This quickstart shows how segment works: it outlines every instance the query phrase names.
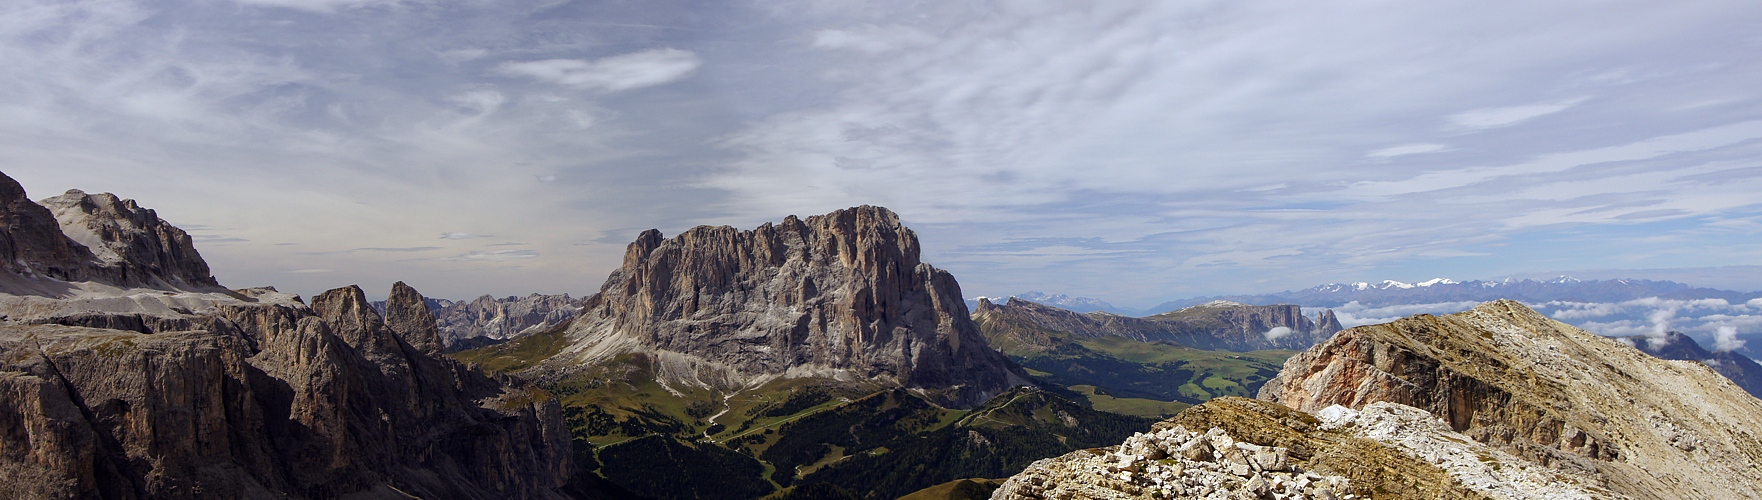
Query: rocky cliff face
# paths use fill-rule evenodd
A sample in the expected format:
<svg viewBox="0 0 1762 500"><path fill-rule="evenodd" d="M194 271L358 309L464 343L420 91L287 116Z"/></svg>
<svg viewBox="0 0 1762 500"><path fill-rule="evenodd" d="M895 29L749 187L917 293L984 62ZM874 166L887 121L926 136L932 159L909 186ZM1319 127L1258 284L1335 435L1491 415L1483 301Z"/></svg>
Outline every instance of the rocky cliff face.
<svg viewBox="0 0 1762 500"><path fill-rule="evenodd" d="M542 391L516 381L491 378L433 353L438 343L421 295L401 285L392 292L390 324L369 307L357 287L323 293L310 308L296 297L269 289L190 291L212 281L184 234L129 201L69 194L55 203L63 226L50 235L43 225L57 223L49 209L23 199L14 182L0 175L0 204L7 210L0 250L14 257L10 286L0 296L0 498L552 498L571 480L573 448L557 402Z"/></svg>
<svg viewBox="0 0 1762 500"><path fill-rule="evenodd" d="M1216 302L1142 318L1135 318L1102 312L1080 313L1014 298L1008 302L1000 305L981 298L973 316L992 343L1028 351L1041 350L1053 345L1052 338L1089 338L1116 336L1147 342L1165 342L1200 349L1242 351L1269 349L1303 349L1323 340L1340 330L1340 325L1330 309L1318 314L1319 323L1301 314L1301 308L1294 305L1253 306L1223 302Z"/></svg>
<svg viewBox="0 0 1762 500"><path fill-rule="evenodd" d="M1762 463L1762 444L1755 429L1762 429L1762 403L1699 362L1659 360L1617 340L1601 337L1552 320L1512 301L1495 301L1449 316L1420 315L1386 324L1354 327L1290 359L1281 374L1263 387L1259 397L1313 413L1333 405L1359 409L1376 402L1393 402L1420 408L1443 419L1456 432L1556 470L1595 478L1594 486L1635 498L1730 498L1762 496L1762 473L1753 464Z"/></svg>
<svg viewBox="0 0 1762 500"><path fill-rule="evenodd" d="M0 420L10 423L0 435L0 467L34 480L0 480L0 497L268 497L331 498L352 494L471 498L550 498L569 479L571 446L559 406L541 391L514 382L493 380L447 359L433 357L400 338L374 314L346 317L366 306L352 286L325 294L333 298L315 311L297 303L220 303L206 330L144 332L57 325L0 324L0 391L9 394L0 405Z"/></svg>
<svg viewBox="0 0 1762 500"><path fill-rule="evenodd" d="M95 258L89 250L75 244L63 234L53 212L29 199L21 185L9 177L0 173L0 258L6 272L16 277L71 281L85 279L86 266ZM7 291L17 288L18 284L8 283Z"/></svg>
<svg viewBox="0 0 1762 500"><path fill-rule="evenodd" d="M572 298L568 294L558 295L531 294L525 297L496 298L486 295L471 301L440 301L433 310L438 322L441 341L449 347L467 345L460 342L470 339L509 339L533 332L541 331L569 322L581 308L583 300Z"/></svg>
<svg viewBox="0 0 1762 500"><path fill-rule="evenodd" d="M702 225L670 239L651 229L629 246L624 261L567 329L573 345L543 365L547 373L567 372L630 352L652 357L664 384L737 389L784 377L817 377L919 389L943 404L970 407L1026 380L1018 368L989 346L968 314L953 276L919 260L918 238L885 208L865 206L802 219L793 217L749 231Z"/></svg>
<svg viewBox="0 0 1762 500"><path fill-rule="evenodd" d="M39 203L29 200L17 182L0 173L0 253L6 259L4 276L0 276L0 292L16 294L55 295L68 290L64 282L96 282L124 288L139 287L184 290L222 291L194 247L190 235L158 218L154 211L141 208L132 200L122 200L111 194L91 195L75 190Z"/></svg>

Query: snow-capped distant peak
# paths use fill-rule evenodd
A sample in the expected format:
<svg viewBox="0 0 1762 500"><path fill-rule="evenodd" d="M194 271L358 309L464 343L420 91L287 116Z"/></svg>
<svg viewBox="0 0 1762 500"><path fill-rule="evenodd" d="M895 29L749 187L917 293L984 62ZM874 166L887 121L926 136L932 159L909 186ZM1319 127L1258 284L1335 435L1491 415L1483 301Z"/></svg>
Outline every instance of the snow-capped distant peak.
<svg viewBox="0 0 1762 500"><path fill-rule="evenodd" d="M1436 278L1418 283L1414 284L1421 287L1429 287L1435 285L1446 285L1459 284L1459 282L1446 278Z"/></svg>
<svg viewBox="0 0 1762 500"><path fill-rule="evenodd" d="M1562 275L1552 280L1549 280L1548 283L1558 283L1562 284L1567 283L1574 283L1581 282L1581 280L1568 276Z"/></svg>
<svg viewBox="0 0 1762 500"><path fill-rule="evenodd" d="M1224 300L1215 300L1202 304L1197 307L1230 307L1245 306L1248 304Z"/></svg>
<svg viewBox="0 0 1762 500"><path fill-rule="evenodd" d="M1385 289L1395 288L1406 289L1414 288L1416 285L1393 280L1384 280L1378 288Z"/></svg>
<svg viewBox="0 0 1762 500"><path fill-rule="evenodd" d="M1354 290L1358 290L1360 291L1369 289L1371 287L1369 283L1365 282L1355 282L1351 284L1351 285Z"/></svg>

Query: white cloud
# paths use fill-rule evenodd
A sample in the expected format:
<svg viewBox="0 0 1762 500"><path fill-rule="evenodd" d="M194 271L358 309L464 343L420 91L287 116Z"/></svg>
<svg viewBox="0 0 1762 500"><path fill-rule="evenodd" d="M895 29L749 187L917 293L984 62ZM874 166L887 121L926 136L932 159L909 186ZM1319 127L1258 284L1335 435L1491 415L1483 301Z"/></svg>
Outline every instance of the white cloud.
<svg viewBox="0 0 1762 500"><path fill-rule="evenodd" d="M494 235L487 235L462 232L449 232L440 234L440 239L451 240L462 240L484 238L490 238Z"/></svg>
<svg viewBox="0 0 1762 500"><path fill-rule="evenodd" d="M1457 126L1474 129L1483 129L1510 126L1539 117L1557 113L1570 108L1584 101L1584 97L1560 102L1515 106L1477 109L1456 114L1449 117L1450 121Z"/></svg>
<svg viewBox="0 0 1762 500"><path fill-rule="evenodd" d="M1603 303L1553 302L1541 304L1545 307L1561 307L1549 316L1559 320L1571 320L1610 316L1621 312L1624 308L1619 304Z"/></svg>
<svg viewBox="0 0 1762 500"><path fill-rule="evenodd" d="M1737 332L1736 328L1728 326L1717 327L1715 338L1714 352L1721 352L1732 351L1743 348L1747 341L1737 339Z"/></svg>
<svg viewBox="0 0 1762 500"><path fill-rule="evenodd" d="M448 101L458 104L462 109L470 114L480 116L489 114L499 109L507 100L505 95L494 90L480 89L449 96Z"/></svg>
<svg viewBox="0 0 1762 500"><path fill-rule="evenodd" d="M541 81L583 89L613 92L661 85L685 78L702 65L702 60L693 52L669 48L642 51L594 60L558 59L504 63L498 67L498 71L507 75L528 77Z"/></svg>
<svg viewBox="0 0 1762 500"><path fill-rule="evenodd" d="M342 8L359 7L373 5L393 5L399 3L399 0L233 0L241 4L288 8L323 13L333 13Z"/></svg>
<svg viewBox="0 0 1762 500"><path fill-rule="evenodd" d="M536 258L540 256L539 252L531 250L497 250L495 251L473 251L453 257L450 260L465 261L480 261L495 262Z"/></svg>
<svg viewBox="0 0 1762 500"><path fill-rule="evenodd" d="M1450 147L1444 144L1428 143L1420 143L1418 144L1409 144L1389 147L1372 151L1366 154L1367 157L1374 158L1389 158L1399 156L1449 151Z"/></svg>
<svg viewBox="0 0 1762 500"><path fill-rule="evenodd" d="M1275 327L1262 334L1267 341L1274 341L1280 338L1290 335L1293 331L1288 327L1279 326L1281 327Z"/></svg>
<svg viewBox="0 0 1762 500"><path fill-rule="evenodd" d="M815 32L812 45L817 48L854 50L871 54L878 54L902 49L925 46L937 42L936 37L907 26L893 26L881 27L873 24L845 29L828 29Z"/></svg>

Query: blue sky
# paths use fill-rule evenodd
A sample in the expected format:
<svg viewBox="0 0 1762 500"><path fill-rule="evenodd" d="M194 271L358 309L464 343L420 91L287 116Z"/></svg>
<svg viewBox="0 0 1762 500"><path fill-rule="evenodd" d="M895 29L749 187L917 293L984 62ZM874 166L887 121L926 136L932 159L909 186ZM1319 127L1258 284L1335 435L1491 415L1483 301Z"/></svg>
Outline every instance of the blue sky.
<svg viewBox="0 0 1762 500"><path fill-rule="evenodd" d="M746 226L860 204L887 205L920 233L927 260L954 272L970 297L1043 289L1141 307L1172 298L1301 288L1327 282L1483 278L1578 270L1705 268L1762 265L1762 9L1751 2L1269 2L1265 1L955 2L641 2L352 0L20 1L0 5L0 167L40 199L69 188L117 192L191 230L223 284L272 285L306 294L354 282L379 291L398 279L442 297L595 291L635 233L654 226L671 235L698 223ZM1725 288L1762 289L1762 271L1700 273Z"/></svg>

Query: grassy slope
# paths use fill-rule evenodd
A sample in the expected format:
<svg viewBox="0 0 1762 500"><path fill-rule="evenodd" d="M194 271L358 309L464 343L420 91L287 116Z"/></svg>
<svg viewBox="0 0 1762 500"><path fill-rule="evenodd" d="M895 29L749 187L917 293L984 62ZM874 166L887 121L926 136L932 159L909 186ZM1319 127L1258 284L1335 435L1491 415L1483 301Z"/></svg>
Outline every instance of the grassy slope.
<svg viewBox="0 0 1762 500"><path fill-rule="evenodd" d="M1002 485L1003 481L996 479L961 479L937 485L903 496L898 500L982 500L990 498L991 494Z"/></svg>
<svg viewBox="0 0 1762 500"><path fill-rule="evenodd" d="M646 357L630 355L545 388L560 398L574 436L587 448L599 475L621 487L659 498L749 498L790 486L833 483L863 498L891 498L968 477L1007 477L1033 461L1081 448L1111 445L1149 425L1149 418L1171 414L1187 404L1226 394L1251 394L1292 352L1268 351L1245 353L1217 352L1103 337L1072 342L1056 339L1054 348L1015 358L1035 375L1069 387L1090 404L1077 404L1045 391L1012 391L971 412L939 408L906 391L873 391L872 387L830 385L812 380L787 380L731 395L702 389L668 389L655 382ZM560 328L497 345L453 354L456 359L478 363L490 371L518 371L560 352L568 344ZM728 473L703 474L705 466Z"/></svg>

